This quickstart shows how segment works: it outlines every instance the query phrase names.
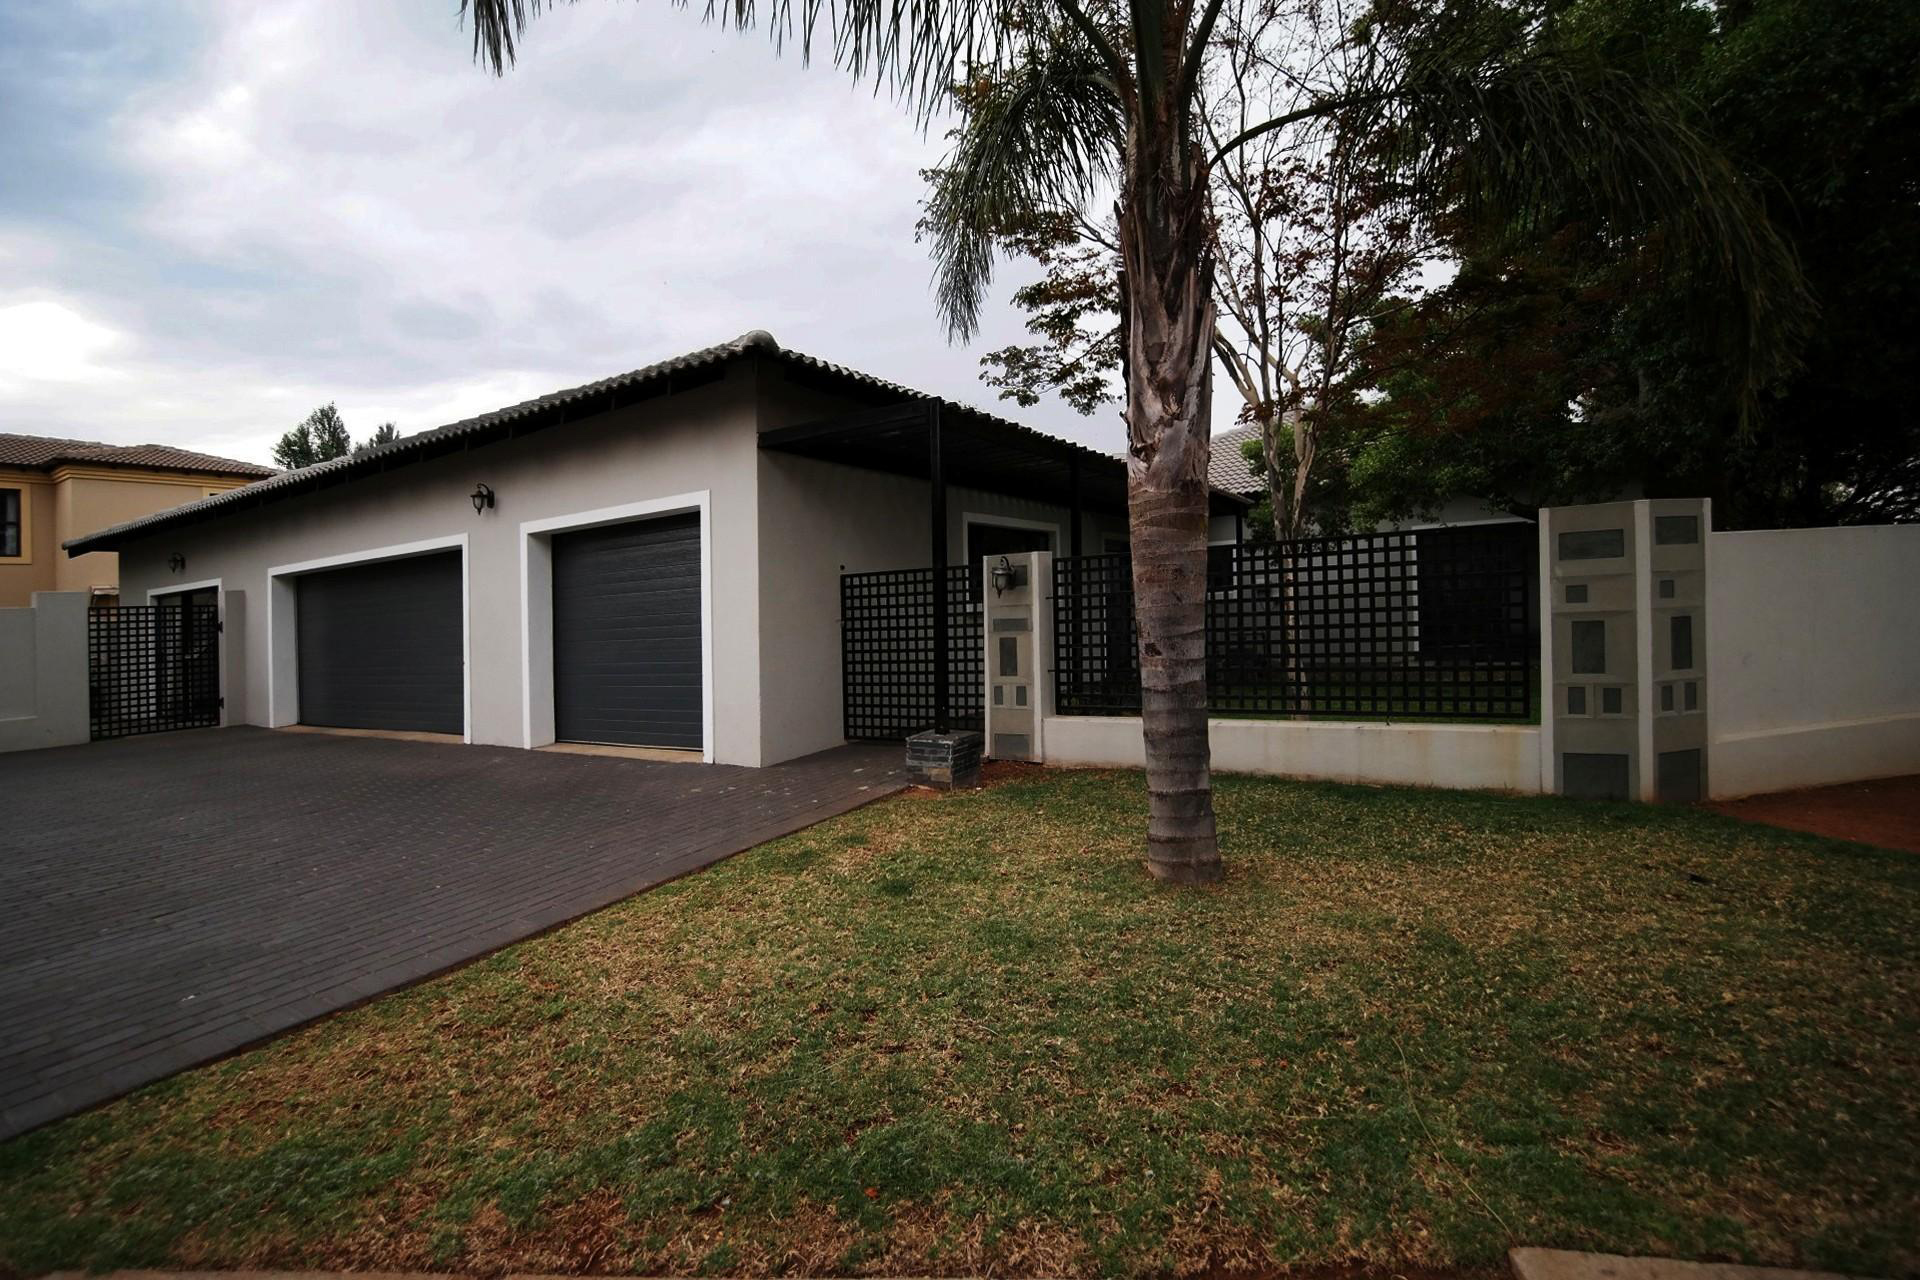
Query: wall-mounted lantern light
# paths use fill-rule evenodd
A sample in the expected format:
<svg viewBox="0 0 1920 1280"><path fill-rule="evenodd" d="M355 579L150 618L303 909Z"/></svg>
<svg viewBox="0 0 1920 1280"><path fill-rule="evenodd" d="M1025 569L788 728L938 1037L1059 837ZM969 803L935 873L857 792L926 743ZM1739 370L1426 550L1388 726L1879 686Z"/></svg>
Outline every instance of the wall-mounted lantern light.
<svg viewBox="0 0 1920 1280"><path fill-rule="evenodd" d="M184 570L186 563L185 557L177 552L170 556L167 562L169 568L173 573L178 574Z"/></svg>
<svg viewBox="0 0 1920 1280"><path fill-rule="evenodd" d="M477 515L495 506L495 492L487 485L482 483L477 485L470 498Z"/></svg>
<svg viewBox="0 0 1920 1280"><path fill-rule="evenodd" d="M1008 557L1003 555L997 564L992 567L991 574L992 584L996 597L1000 596L1013 582L1014 572Z"/></svg>

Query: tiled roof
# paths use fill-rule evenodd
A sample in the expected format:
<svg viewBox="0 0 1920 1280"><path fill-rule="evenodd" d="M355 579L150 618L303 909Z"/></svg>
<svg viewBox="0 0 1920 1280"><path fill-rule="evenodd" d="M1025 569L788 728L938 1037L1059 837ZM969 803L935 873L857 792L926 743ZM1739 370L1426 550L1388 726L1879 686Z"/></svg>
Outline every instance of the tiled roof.
<svg viewBox="0 0 1920 1280"><path fill-rule="evenodd" d="M277 474L273 468L168 446L154 444L126 445L5 433L0 433L0 466L49 470L61 464L86 464L157 469L234 476L262 477Z"/></svg>
<svg viewBox="0 0 1920 1280"><path fill-rule="evenodd" d="M1265 480L1255 474L1243 451L1244 443L1259 440L1260 432L1258 426L1242 426L1212 435L1207 479L1214 488L1242 496L1265 492Z"/></svg>
<svg viewBox="0 0 1920 1280"><path fill-rule="evenodd" d="M577 387L570 388L315 465L277 473L255 483L65 542L70 554L109 548L129 537L179 525L304 491L373 474L412 459L408 455L444 452L467 437L577 405L587 413L598 412L620 392L669 379L672 375L710 368L755 353L902 399L930 399L927 394L783 347L766 330L753 330L730 341ZM1077 450L1091 458L1104 459L1106 455L963 406L957 407L1065 449Z"/></svg>

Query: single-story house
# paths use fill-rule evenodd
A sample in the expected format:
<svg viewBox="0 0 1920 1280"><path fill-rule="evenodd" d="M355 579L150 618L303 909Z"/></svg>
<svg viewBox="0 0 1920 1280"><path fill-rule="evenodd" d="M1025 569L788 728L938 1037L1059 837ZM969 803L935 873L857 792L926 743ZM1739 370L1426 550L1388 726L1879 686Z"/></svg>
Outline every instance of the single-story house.
<svg viewBox="0 0 1920 1280"><path fill-rule="evenodd" d="M89 531L198 500L275 474L269 467L162 445L126 445L0 432L0 608L27 606L39 591L87 591L100 603L111 603L117 597L118 567L112 552L96 552L75 557L60 555L61 544Z"/></svg>
<svg viewBox="0 0 1920 1280"><path fill-rule="evenodd" d="M840 575L961 563L1018 550L1097 551L1125 535L1125 471L1117 458L779 346L764 330L730 342L469 419L70 540L69 553L118 552L123 602L236 599L224 637L245 659L226 663L226 720L276 726L303 724L448 733L476 743L530 747L573 741L679 748L725 764L766 765L838 745L843 739ZM1218 510L1235 510L1240 500L1217 494Z"/></svg>
<svg viewBox="0 0 1920 1280"><path fill-rule="evenodd" d="M1208 478L1213 488L1256 503L1268 497L1267 478L1256 472L1246 453L1246 446L1259 442L1260 427L1242 424L1211 436ZM1428 518L1405 521L1391 526L1399 530L1486 524L1533 524L1529 520L1494 506L1484 498L1466 493L1452 496ZM1245 531L1232 516L1215 516L1210 531L1210 543L1217 546L1243 540Z"/></svg>

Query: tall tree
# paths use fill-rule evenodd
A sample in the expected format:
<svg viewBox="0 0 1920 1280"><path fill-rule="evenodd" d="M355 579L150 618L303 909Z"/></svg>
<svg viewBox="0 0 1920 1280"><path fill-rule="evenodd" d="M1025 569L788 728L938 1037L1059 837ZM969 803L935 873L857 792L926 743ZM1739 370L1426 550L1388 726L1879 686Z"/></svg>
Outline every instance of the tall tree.
<svg viewBox="0 0 1920 1280"><path fill-rule="evenodd" d="M1520 247L1464 218L1451 223L1449 240L1464 262L1458 277L1372 336L1361 358L1375 421L1362 467L1374 515L1392 517L1431 508L1454 492L1474 492L1511 511L1630 492L1711 496L1722 528L1778 527L1920 519L1920 150L1919 7L1866 0L1742 0L1705 7L1691 0L1580 0L1559 6L1558 20L1646 75L1683 87L1700 103L1731 161L1747 174L1798 255L1817 316L1744 418L1727 392L1724 289L1695 272L1641 270L1640 237L1605 236L1576 200L1544 215L1557 231Z"/></svg>
<svg viewBox="0 0 1920 1280"><path fill-rule="evenodd" d="M1404 307L1422 257L1432 251L1424 224L1395 199L1375 140L1337 115L1270 132L1221 157L1213 167L1209 250L1215 260L1215 364L1239 399L1238 420L1259 430L1247 458L1268 489L1255 530L1283 540L1343 523L1340 465L1329 467L1323 445L1351 410L1354 348L1382 307ZM1060 215L1009 228L998 239L1002 251L1039 262L1045 275L1012 295L1035 341L983 355L984 379L1005 397L1030 406L1052 391L1087 414L1118 395L1118 259L1111 228ZM1291 103L1307 50L1329 97L1361 91L1374 73L1378 47L1340 37L1349 17L1335 5L1277 6L1265 0L1226 0L1216 25L1213 55L1201 87L1199 120L1214 148Z"/></svg>
<svg viewBox="0 0 1920 1280"><path fill-rule="evenodd" d="M913 106L923 124L951 109L959 122L929 205L939 306L955 338L972 336L993 270L997 231L1025 219L1085 209L1114 194L1129 515L1139 640L1149 808L1146 854L1154 876L1182 882L1214 881L1222 874L1210 788L1204 619L1211 374L1216 308L1208 229L1212 167L1257 139L1308 121L1334 121L1377 144L1410 207L1462 189L1521 228L1548 198L1577 186L1611 215L1666 224L1669 244L1704 255L1737 279L1749 345L1768 357L1776 316L1792 291L1792 265L1750 193L1663 90L1550 38L1517 43L1508 10L1470 0L1380 0L1337 31L1377 51L1364 85L1330 87L1309 61L1296 68L1290 103L1214 145L1199 122L1221 0L1027 0L768 0L764 17L776 47L797 37L805 57L818 40L851 75L884 84ZM526 22L556 0L461 0L474 19L475 53L499 73L513 60ZM708 0L708 17L742 29L761 20L758 0Z"/></svg>
<svg viewBox="0 0 1920 1280"><path fill-rule="evenodd" d="M360 453L383 444L390 443L400 438L395 424L390 421L378 426L369 438L354 447L354 453Z"/></svg>
<svg viewBox="0 0 1920 1280"><path fill-rule="evenodd" d="M272 456L277 465L289 469L309 466L343 456L352 451L352 443L345 424L334 403L329 402L312 411L303 421L285 433L273 447Z"/></svg>

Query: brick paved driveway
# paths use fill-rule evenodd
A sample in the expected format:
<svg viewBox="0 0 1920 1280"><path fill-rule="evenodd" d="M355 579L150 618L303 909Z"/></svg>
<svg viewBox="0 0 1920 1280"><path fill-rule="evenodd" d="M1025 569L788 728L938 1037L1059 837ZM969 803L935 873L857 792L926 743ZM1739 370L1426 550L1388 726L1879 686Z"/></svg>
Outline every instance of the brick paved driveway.
<svg viewBox="0 0 1920 1280"><path fill-rule="evenodd" d="M353 1003L419 979L900 787L898 745L849 747L763 770L529 752L511 749L228 728L0 756L0 1139Z"/></svg>

